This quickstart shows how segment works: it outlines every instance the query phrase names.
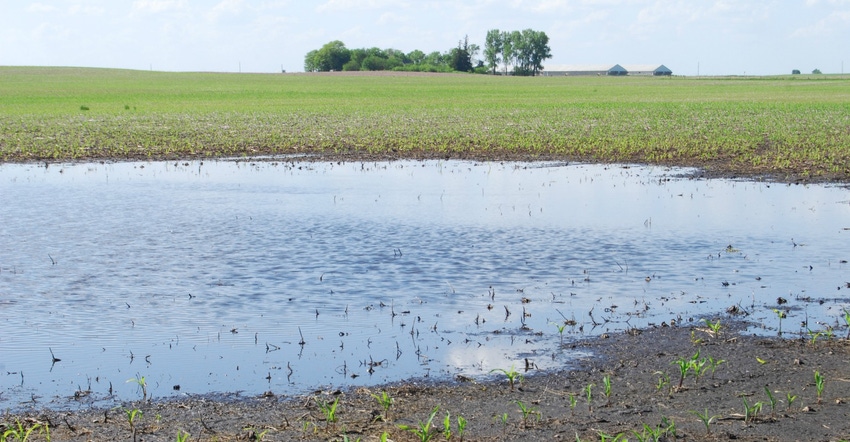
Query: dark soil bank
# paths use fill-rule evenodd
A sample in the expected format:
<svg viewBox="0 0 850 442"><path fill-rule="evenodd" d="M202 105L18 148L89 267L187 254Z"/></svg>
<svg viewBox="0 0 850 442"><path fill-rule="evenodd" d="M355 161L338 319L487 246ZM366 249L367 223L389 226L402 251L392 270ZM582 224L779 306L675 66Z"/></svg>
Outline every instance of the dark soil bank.
<svg viewBox="0 0 850 442"><path fill-rule="evenodd" d="M590 351L594 354L569 371L546 373L530 372L512 389L503 373L493 383L464 379L443 383L412 381L382 388L316 392L302 397L282 397L271 394L256 398L195 398L184 400L127 403L123 408L144 413L134 419L135 436L125 409L104 409L81 412L35 411L25 415L4 415L1 420L9 427L19 419L26 427L38 423L49 423L51 440L94 441L129 440L148 441L175 441L183 431L192 435L184 440L199 441L262 440L344 440L380 441L383 433L392 441L428 440L398 426L425 424L435 407L439 407L432 423L433 441L447 440L442 426L447 412L451 415L451 441L554 440L611 440L619 433L629 440L780 440L831 441L850 439L850 344L843 329L834 336L772 338L757 337L742 332L743 324L725 321L717 337L702 323L617 334L568 345ZM376 396L384 391L394 400L385 420ZM334 422L329 422L319 403L331 404L338 399ZM684 363L688 372L680 389L680 362ZM457 417L467 420L462 438L458 430ZM605 377L610 380L610 396L605 396ZM815 373L823 378L819 395ZM591 401L587 400L587 386L591 384ZM44 433L32 439L44 440Z"/></svg>

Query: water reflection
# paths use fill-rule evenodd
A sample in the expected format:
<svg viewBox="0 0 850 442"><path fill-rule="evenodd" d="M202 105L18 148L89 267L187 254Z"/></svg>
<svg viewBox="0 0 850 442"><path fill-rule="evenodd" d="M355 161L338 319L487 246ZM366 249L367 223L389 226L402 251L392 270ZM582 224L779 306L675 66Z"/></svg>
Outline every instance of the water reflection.
<svg viewBox="0 0 850 442"><path fill-rule="evenodd" d="M41 404L91 390L86 400L114 395L120 400L139 396L130 378L145 375L153 397L220 391L293 393L319 387L370 384L419 377L483 376L495 368L557 368L582 355L561 348L557 324L576 323L564 329L563 340L714 315L736 305L765 327L755 332L776 334L776 297L789 299L783 330L796 334L807 317L809 327L840 326L839 313L846 307L850 216L847 191L841 188L676 178L682 171L639 167L458 162L322 163L208 161L204 162L0 166L0 309L5 319L0 328L0 402L6 408ZM52 364L51 349L61 361Z"/></svg>

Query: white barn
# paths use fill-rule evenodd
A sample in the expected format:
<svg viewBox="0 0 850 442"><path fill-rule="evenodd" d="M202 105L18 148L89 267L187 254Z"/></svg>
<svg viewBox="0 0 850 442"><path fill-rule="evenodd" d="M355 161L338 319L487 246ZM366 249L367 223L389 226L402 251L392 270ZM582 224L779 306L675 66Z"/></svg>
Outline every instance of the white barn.
<svg viewBox="0 0 850 442"><path fill-rule="evenodd" d="M546 76L568 76L597 75L595 76L610 75L614 76L621 75L626 75L627 71L618 64L613 65L556 65L548 66L542 71L541 75Z"/></svg>

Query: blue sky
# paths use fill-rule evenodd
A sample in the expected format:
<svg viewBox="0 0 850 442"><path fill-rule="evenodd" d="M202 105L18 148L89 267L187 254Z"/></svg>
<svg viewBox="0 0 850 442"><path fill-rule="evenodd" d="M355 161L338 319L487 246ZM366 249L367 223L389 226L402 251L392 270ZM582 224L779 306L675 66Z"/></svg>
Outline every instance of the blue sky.
<svg viewBox="0 0 850 442"><path fill-rule="evenodd" d="M483 45L487 29L518 30L529 28L548 33L553 56L544 65L581 64L665 64L677 74L697 75L745 74L752 75L788 74L795 68L807 73L816 68L828 73L850 72L850 0L339 0L48 0L34 1L0 0L0 65L84 66L179 71L271 72L303 70L304 54L332 40L342 40L349 48L372 47L443 52L451 48L468 33L471 42Z"/></svg>

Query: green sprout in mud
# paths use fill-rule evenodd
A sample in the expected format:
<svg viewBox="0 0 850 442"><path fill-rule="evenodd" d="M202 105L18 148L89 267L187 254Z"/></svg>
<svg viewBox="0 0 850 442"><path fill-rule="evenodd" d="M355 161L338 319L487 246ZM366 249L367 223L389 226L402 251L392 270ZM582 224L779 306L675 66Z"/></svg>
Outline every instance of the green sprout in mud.
<svg viewBox="0 0 850 442"><path fill-rule="evenodd" d="M443 424L443 434L446 440L450 440L452 435L451 426L451 416L449 411L446 411L446 416L444 417Z"/></svg>
<svg viewBox="0 0 850 442"><path fill-rule="evenodd" d="M382 407L383 411L383 416L380 417L385 421L389 421L389 410L393 404L394 400L386 391L382 391L380 395L372 394L371 396L377 400L378 404Z"/></svg>
<svg viewBox="0 0 850 442"><path fill-rule="evenodd" d="M706 408L703 414L695 411L691 411L691 413L697 416L703 423L706 429L707 434L711 435L710 425L714 420L720 417L719 415L711 415Z"/></svg>
<svg viewBox="0 0 850 442"><path fill-rule="evenodd" d="M339 397L337 397L333 403L316 398L316 402L325 417L327 423L333 423L337 421L336 413L339 403Z"/></svg>
<svg viewBox="0 0 850 442"><path fill-rule="evenodd" d="M773 311L777 316L779 320L779 324L778 335L781 336L782 334L782 319L786 318L786 316L787 316L785 312L778 309L772 309Z"/></svg>
<svg viewBox="0 0 850 442"><path fill-rule="evenodd" d="M720 331L722 327L720 319L717 319L715 323L707 319L705 319L701 320L705 323L711 332L712 336L716 338L720 335Z"/></svg>
<svg viewBox="0 0 850 442"><path fill-rule="evenodd" d="M822 395L825 388L825 380L823 376L818 372L820 371L815 371L814 375L817 397L817 404L821 404L822 399Z"/></svg>
<svg viewBox="0 0 850 442"><path fill-rule="evenodd" d="M569 393L568 398L569 398L571 415L575 414L574 413L574 410L577 404L577 400L576 395L575 393Z"/></svg>
<svg viewBox="0 0 850 442"><path fill-rule="evenodd" d="M615 435L610 435L600 430L597 433L600 438L600 442L605 442L609 441L614 442L623 441L627 441L624 433L619 433Z"/></svg>
<svg viewBox="0 0 850 442"><path fill-rule="evenodd" d="M126 383L136 383L143 396L143 401L147 399L147 386L146 377L142 376L137 373L136 377L127 380Z"/></svg>
<svg viewBox="0 0 850 442"><path fill-rule="evenodd" d="M606 406L610 406L611 397L612 391L611 380L610 375L606 375L603 379L603 393L607 399Z"/></svg>
<svg viewBox="0 0 850 442"><path fill-rule="evenodd" d="M632 432L636 439L640 442L645 442L649 441L654 442L661 440L665 433L664 429L660 427L654 428L645 423L642 424L643 427L640 433L634 430Z"/></svg>
<svg viewBox="0 0 850 442"><path fill-rule="evenodd" d="M508 380L510 385L511 390L514 390L515 383L520 382L524 379L523 375L514 369L513 365L509 370L503 369L494 369L489 373L499 372L503 373Z"/></svg>
<svg viewBox="0 0 850 442"><path fill-rule="evenodd" d="M190 433L186 432L182 430L178 430L176 438L176 442L187 442L189 441Z"/></svg>
<svg viewBox="0 0 850 442"><path fill-rule="evenodd" d="M757 402L751 406L746 399L742 397L742 401L744 406L744 422L753 422L757 416L760 412L763 406L763 402Z"/></svg>
<svg viewBox="0 0 850 442"><path fill-rule="evenodd" d="M563 344L563 334L567 325L566 323L564 324L559 324L554 322L550 323L555 326L558 330L560 338L560 342L562 346Z"/></svg>
<svg viewBox="0 0 850 442"><path fill-rule="evenodd" d="M771 415L775 414L775 413L777 402L773 394L768 387L765 386L764 389L769 400L769 403L771 407Z"/></svg>
<svg viewBox="0 0 850 442"><path fill-rule="evenodd" d="M529 416L536 415L538 422L541 418L541 414L536 407L530 407L525 405L522 401L516 400L515 402L518 406L522 414L523 426L527 426Z"/></svg>
<svg viewBox="0 0 850 442"><path fill-rule="evenodd" d="M716 359L711 356L708 356L708 367L711 371L711 377L713 380L716 369L720 366L718 365L720 365L726 362L725 360L721 359Z"/></svg>
<svg viewBox="0 0 850 442"><path fill-rule="evenodd" d="M592 412L592 388L596 385L592 383L589 383L583 390L585 394L589 411Z"/></svg>
<svg viewBox="0 0 850 442"><path fill-rule="evenodd" d="M136 421L142 417L143 412L136 408L131 409L126 407L124 410L126 415L127 421L131 430L133 437L134 442L136 441L137 430L136 425Z"/></svg>
<svg viewBox="0 0 850 442"><path fill-rule="evenodd" d="M691 364L690 359L682 358L684 357L680 357L670 364L676 365L679 369L680 375L680 379L676 390L681 390L683 386L684 380L688 373L691 368Z"/></svg>
<svg viewBox="0 0 850 442"><path fill-rule="evenodd" d="M817 340L822 334L822 332L818 331L814 331L810 329L807 328L807 333L809 336L811 345L815 345Z"/></svg>
<svg viewBox="0 0 850 442"><path fill-rule="evenodd" d="M460 441L462 442L465 430L467 423L467 419L466 419L462 416L458 415L460 416L457 416L457 424L458 430L457 435Z"/></svg>
<svg viewBox="0 0 850 442"><path fill-rule="evenodd" d="M15 424L0 434L0 441L4 442L13 440L21 442L26 442L33 433L33 432L38 431L38 433L45 433L45 437L47 441L50 441L50 433L48 424L34 423L30 426L25 426L20 420L16 419Z"/></svg>
<svg viewBox="0 0 850 442"><path fill-rule="evenodd" d="M438 411L439 406L435 406L432 410L427 420L418 422L417 426L403 425L398 425L398 428L404 431L407 431L417 436L420 442L426 442L430 441L434 434L434 430L432 428L432 422Z"/></svg>
<svg viewBox="0 0 850 442"><path fill-rule="evenodd" d="M670 382L669 374L668 376L665 372L659 371L655 371L654 374L659 376L656 383L656 389L660 391L663 387L669 386Z"/></svg>
<svg viewBox="0 0 850 442"><path fill-rule="evenodd" d="M790 410L794 401L797 399L797 396L792 394L791 392L786 392L786 410Z"/></svg>
<svg viewBox="0 0 850 442"><path fill-rule="evenodd" d="M247 439L249 440L260 441L264 440L265 437L269 430L267 429L260 431L253 427L247 427L242 429L247 432Z"/></svg>

